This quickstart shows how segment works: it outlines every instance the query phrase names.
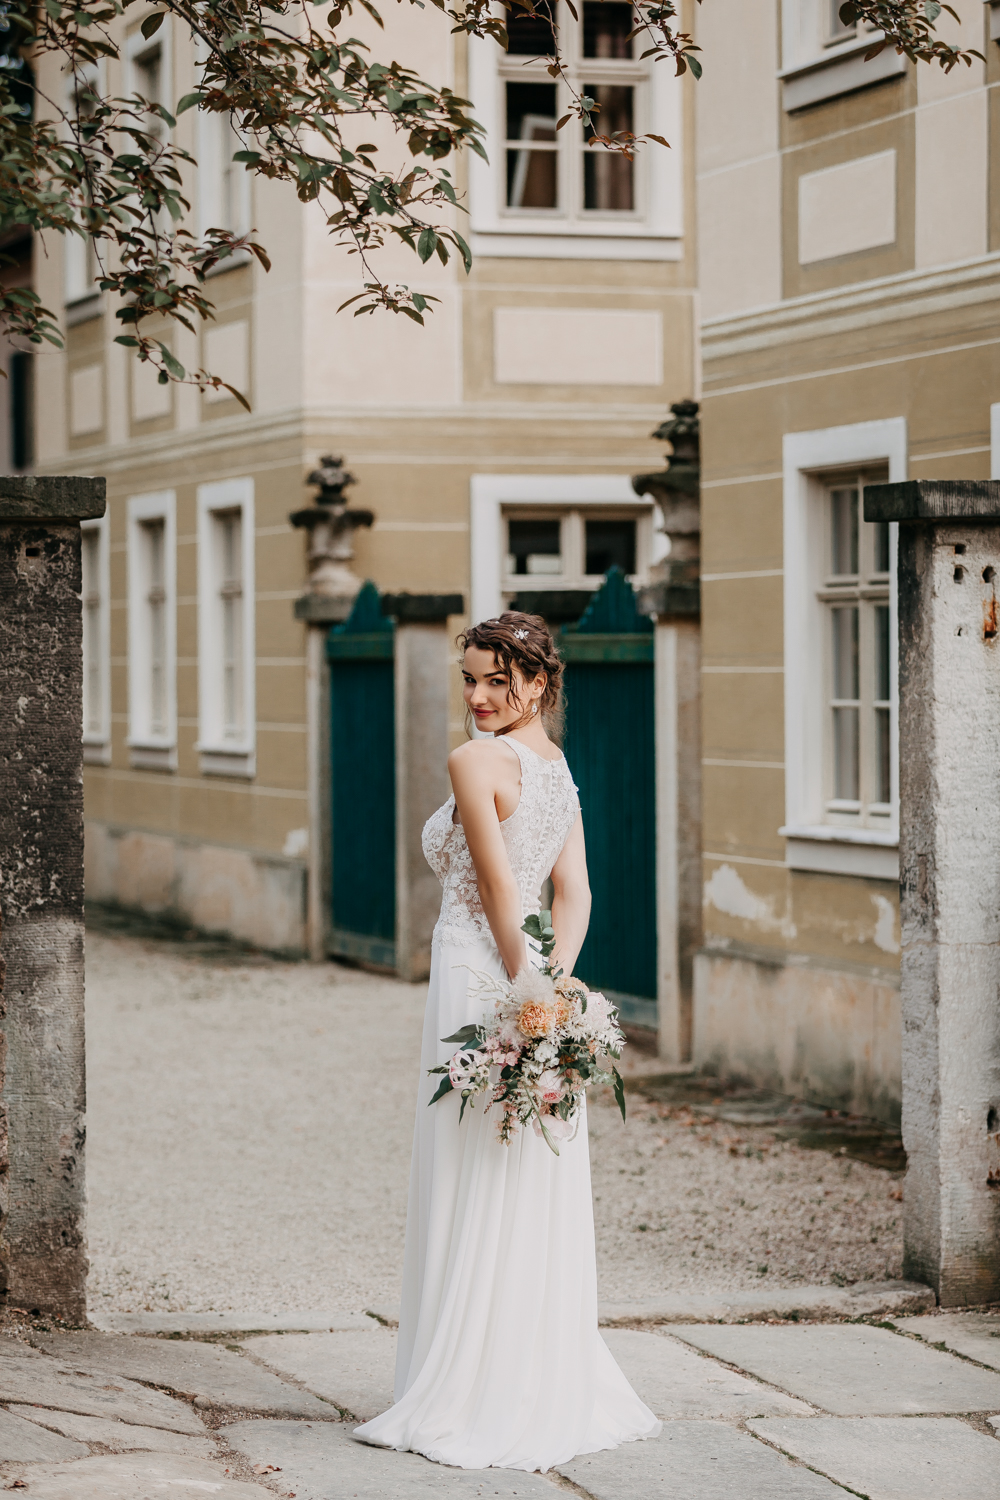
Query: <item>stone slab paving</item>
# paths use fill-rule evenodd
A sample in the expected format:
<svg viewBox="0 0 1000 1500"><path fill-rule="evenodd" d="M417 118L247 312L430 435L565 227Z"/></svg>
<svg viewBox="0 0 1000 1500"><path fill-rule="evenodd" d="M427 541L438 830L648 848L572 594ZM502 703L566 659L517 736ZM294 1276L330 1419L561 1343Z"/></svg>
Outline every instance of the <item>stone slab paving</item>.
<svg viewBox="0 0 1000 1500"><path fill-rule="evenodd" d="M27 1468L11 1465L0 1468L4 1488L9 1489L15 1479L21 1481L15 1493L29 1500L210 1500L213 1495L222 1500L275 1500L275 1492L258 1485L236 1481L226 1477L223 1464L190 1457L140 1454L93 1457L70 1464L32 1466Z"/></svg>
<svg viewBox="0 0 1000 1500"><path fill-rule="evenodd" d="M806 1286L755 1291L733 1291L720 1294L689 1292L678 1292L644 1302L599 1305L599 1320L602 1326L642 1323L661 1324L710 1321L733 1323L749 1319L760 1320L799 1317L819 1319L884 1315L895 1317L935 1307L934 1293L925 1285L900 1281L859 1283L849 1287Z"/></svg>
<svg viewBox="0 0 1000 1500"><path fill-rule="evenodd" d="M596 1500L846 1500L845 1491L829 1480L797 1464L747 1434L717 1421L679 1421L666 1424L659 1438L627 1444L619 1449L583 1456L558 1467L558 1471Z"/></svg>
<svg viewBox="0 0 1000 1500"><path fill-rule="evenodd" d="M0 1463L11 1461L25 1462L70 1460L89 1456L89 1450L84 1444L47 1430L16 1414L0 1409Z"/></svg>
<svg viewBox="0 0 1000 1500"><path fill-rule="evenodd" d="M465 1470L442 1466L410 1453L398 1453L361 1444L351 1437L350 1428L342 1424L313 1425L296 1422L266 1420L230 1425L219 1432L253 1464L274 1464L280 1472L269 1475L279 1494L293 1492L298 1500L408 1500L433 1497L437 1500L511 1500L556 1500L565 1492L541 1475L501 1469ZM629 1500L653 1500L636 1492ZM832 1491L831 1498L843 1499L840 1491ZM696 1500L690 1493L683 1500Z"/></svg>
<svg viewBox="0 0 1000 1500"><path fill-rule="evenodd" d="M827 1411L839 1415L904 1415L908 1414L1000 1411L1000 1374L984 1370L889 1331L864 1325L827 1325L803 1326L709 1326L677 1328L673 1335Z"/></svg>
<svg viewBox="0 0 1000 1500"><path fill-rule="evenodd" d="M181 1433L204 1434L204 1427L199 1417L190 1407L158 1391L152 1391L109 1370L92 1370L81 1364L66 1364L56 1360L5 1354L0 1358L0 1402L15 1402L115 1419L140 1425L158 1427Z"/></svg>
<svg viewBox="0 0 1000 1500"><path fill-rule="evenodd" d="M918 1335L929 1344L943 1343L949 1349L1000 1371L1000 1316L975 1313L957 1313L925 1317L893 1318L893 1322L904 1331Z"/></svg>
<svg viewBox="0 0 1000 1500"><path fill-rule="evenodd" d="M1000 1443L954 1418L817 1417L804 1419L769 1419L750 1422L750 1429L869 1500L1000 1500Z"/></svg>
<svg viewBox="0 0 1000 1500"><path fill-rule="evenodd" d="M207 1404L235 1407L274 1415L324 1418L337 1415L315 1398L289 1384L233 1351L211 1344L97 1333L31 1334L34 1344L63 1361L154 1384Z"/></svg>
<svg viewBox="0 0 1000 1500"><path fill-rule="evenodd" d="M207 1457L215 1456L216 1446L211 1437L182 1434L95 1417L28 1406L11 1406L10 1411L29 1421L83 1443L98 1442L115 1452L152 1451Z"/></svg>
<svg viewBox="0 0 1000 1500"><path fill-rule="evenodd" d="M731 1370L670 1337L646 1331L608 1329L602 1337L635 1390L657 1416L668 1419L689 1418L742 1418L767 1415L810 1415L811 1407Z"/></svg>
<svg viewBox="0 0 1000 1500"><path fill-rule="evenodd" d="M91 1313L90 1321L99 1331L129 1334L188 1334L201 1335L217 1333L240 1334L271 1332L305 1332L342 1331L378 1326L374 1318L363 1312L297 1312L276 1314L254 1313L103 1313L99 1311Z"/></svg>
<svg viewBox="0 0 1000 1500"><path fill-rule="evenodd" d="M272 1370L299 1380L309 1391L349 1413L360 1422L368 1420L392 1405L396 1344L395 1333L380 1328L375 1335L366 1332L265 1336L245 1341L241 1346Z"/></svg>

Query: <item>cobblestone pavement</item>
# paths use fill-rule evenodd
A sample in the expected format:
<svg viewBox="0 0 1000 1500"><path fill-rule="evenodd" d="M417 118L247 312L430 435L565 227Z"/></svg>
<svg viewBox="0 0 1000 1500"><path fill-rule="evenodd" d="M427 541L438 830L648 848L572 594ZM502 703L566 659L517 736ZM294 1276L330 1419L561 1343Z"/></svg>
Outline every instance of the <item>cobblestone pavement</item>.
<svg viewBox="0 0 1000 1500"><path fill-rule="evenodd" d="M398 1300L410 1144L424 988L334 965L289 964L213 948L90 932L87 953L89 1231L92 1310L100 1312L355 1309ZM601 1299L618 1305L680 1292L766 1292L771 1288L887 1279L900 1275L901 1183L887 1170L776 1139L773 1131L709 1119L691 1107L652 1102L633 1092L625 1127L610 1099L593 1100L590 1115ZM631 1060L636 1076L657 1066L639 1055Z"/></svg>

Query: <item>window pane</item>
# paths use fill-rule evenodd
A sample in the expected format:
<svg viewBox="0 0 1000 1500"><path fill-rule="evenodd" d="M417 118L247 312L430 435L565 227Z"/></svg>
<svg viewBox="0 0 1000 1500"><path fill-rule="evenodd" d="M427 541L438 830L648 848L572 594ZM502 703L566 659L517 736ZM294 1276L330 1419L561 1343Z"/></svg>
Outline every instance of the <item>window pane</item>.
<svg viewBox="0 0 1000 1500"><path fill-rule="evenodd" d="M602 575L613 566L619 566L628 576L636 572L636 524L634 520L588 520L585 527L586 541L586 555L585 572L589 575Z"/></svg>
<svg viewBox="0 0 1000 1500"><path fill-rule="evenodd" d="M506 87L507 140L540 143L556 141L556 88L553 84L515 83L507 82ZM551 150L532 150L507 151L507 207L540 209L557 207L557 154Z"/></svg>
<svg viewBox="0 0 1000 1500"><path fill-rule="evenodd" d="M592 125L585 130L588 139L594 134L608 136L621 132L632 132L634 116L633 103L634 89L626 86L588 82L584 84L584 93L594 99L599 108L592 116Z"/></svg>
<svg viewBox="0 0 1000 1500"><path fill-rule="evenodd" d="M888 573L890 566L889 531L889 524L885 522L876 522L874 526L874 571L882 573Z"/></svg>
<svg viewBox="0 0 1000 1500"><path fill-rule="evenodd" d="M556 84L538 83L506 82L506 125L508 141L554 142L556 138Z"/></svg>
<svg viewBox="0 0 1000 1500"><path fill-rule="evenodd" d="M530 16L521 11L507 13L505 23L508 36L508 53L533 57L553 55L556 46L553 23L553 8L543 0L539 0L535 8L535 16Z"/></svg>
<svg viewBox="0 0 1000 1500"><path fill-rule="evenodd" d="M858 627L858 607L838 607L831 611L833 631L833 697L837 700L857 700L859 696Z"/></svg>
<svg viewBox="0 0 1000 1500"><path fill-rule="evenodd" d="M853 575L858 573L858 492L856 488L834 490L830 492L832 535L831 557L833 575Z"/></svg>
<svg viewBox="0 0 1000 1500"><path fill-rule="evenodd" d="M562 570L561 555L561 527L558 519L541 520L511 520L508 524L508 551L510 555L510 571L518 575L537 574L559 574Z"/></svg>
<svg viewBox="0 0 1000 1500"><path fill-rule="evenodd" d="M522 150L507 152L507 206L512 208L551 209L558 207L557 186L557 158L554 152Z"/></svg>
<svg viewBox="0 0 1000 1500"><path fill-rule="evenodd" d="M875 639L875 695L876 701L888 703L891 698L889 605L876 605L874 611Z"/></svg>
<svg viewBox="0 0 1000 1500"><path fill-rule="evenodd" d="M634 209L633 184L633 163L621 156L602 150L596 149L588 152L584 159L584 206L586 210L630 212Z"/></svg>
<svg viewBox="0 0 1000 1500"><path fill-rule="evenodd" d="M875 710L876 752L876 802L889 803L891 799L890 717L889 708L880 708Z"/></svg>
<svg viewBox="0 0 1000 1500"><path fill-rule="evenodd" d="M625 59L633 57L634 42L628 39L634 25L634 18L631 5L617 0L584 0L583 11L583 56L589 58L602 58Z"/></svg>
<svg viewBox="0 0 1000 1500"><path fill-rule="evenodd" d="M834 734L834 795L837 800L857 801L859 793L858 754L858 710L854 708L835 708L833 712Z"/></svg>

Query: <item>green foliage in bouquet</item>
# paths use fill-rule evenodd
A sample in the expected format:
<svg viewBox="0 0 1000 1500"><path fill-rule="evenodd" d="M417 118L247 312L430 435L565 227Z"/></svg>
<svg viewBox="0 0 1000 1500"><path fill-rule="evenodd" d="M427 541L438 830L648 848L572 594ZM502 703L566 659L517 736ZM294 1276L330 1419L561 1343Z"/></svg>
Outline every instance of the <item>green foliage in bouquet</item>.
<svg viewBox="0 0 1000 1500"><path fill-rule="evenodd" d="M530 965L510 981L480 974L481 986L496 999L492 1019L467 1025L442 1040L458 1047L450 1061L428 1071L442 1077L430 1104L457 1090L462 1094L461 1121L466 1105L481 1093L490 1092L490 1103L500 1105L499 1140L507 1145L520 1126L532 1123L555 1154L560 1154L555 1140L574 1135L585 1089L595 1084L611 1084L624 1121L626 1112L623 1082L617 1069L606 1060L619 1059L624 1042L616 1011L603 995L591 993L581 981L568 977L551 961L556 941L549 911L530 915L522 926L543 962L540 970Z"/></svg>

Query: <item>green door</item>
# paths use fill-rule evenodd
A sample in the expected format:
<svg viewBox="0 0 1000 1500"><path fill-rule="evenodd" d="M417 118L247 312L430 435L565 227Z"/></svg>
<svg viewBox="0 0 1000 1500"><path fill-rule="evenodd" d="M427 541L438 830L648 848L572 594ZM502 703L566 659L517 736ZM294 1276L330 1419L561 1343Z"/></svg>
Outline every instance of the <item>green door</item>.
<svg viewBox="0 0 1000 1500"><path fill-rule="evenodd" d="M581 978L616 1001L625 1021L652 1028L657 1026L656 855L654 673L653 621L639 613L635 594L620 569L612 568L577 626L562 630L559 647L565 663L566 725L565 752L580 793L593 904L589 933L576 966Z"/></svg>
<svg viewBox="0 0 1000 1500"><path fill-rule="evenodd" d="M330 725L331 905L327 947L332 953L390 967L395 966L396 878L395 860L396 826L394 673L394 625L382 613L377 589L370 581L361 588L348 621L331 628L326 642L330 673Z"/></svg>

